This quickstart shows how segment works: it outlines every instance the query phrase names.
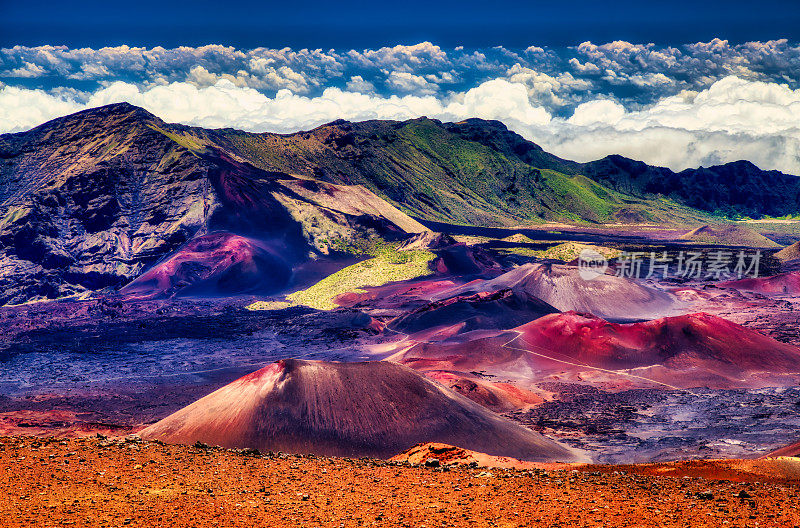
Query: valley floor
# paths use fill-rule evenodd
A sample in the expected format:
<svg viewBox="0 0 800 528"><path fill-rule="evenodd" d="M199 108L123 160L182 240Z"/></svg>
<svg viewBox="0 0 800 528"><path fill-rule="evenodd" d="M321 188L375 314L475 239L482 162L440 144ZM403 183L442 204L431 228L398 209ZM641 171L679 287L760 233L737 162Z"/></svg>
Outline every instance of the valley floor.
<svg viewBox="0 0 800 528"><path fill-rule="evenodd" d="M276 454L259 455L204 447L174 446L136 440L93 438L64 440L21 437L0 440L0 526L62 526L101 527L118 526L223 527L383 526L434 527L489 526L507 527L526 526L660 526L738 526L800 527L800 481L786 481L761 474L751 479L731 471L710 471L706 463L701 472L697 463L680 466L585 466L577 470L552 465L526 471L470 467L434 468L366 459L357 460ZM661 471L672 476L653 476Z"/></svg>

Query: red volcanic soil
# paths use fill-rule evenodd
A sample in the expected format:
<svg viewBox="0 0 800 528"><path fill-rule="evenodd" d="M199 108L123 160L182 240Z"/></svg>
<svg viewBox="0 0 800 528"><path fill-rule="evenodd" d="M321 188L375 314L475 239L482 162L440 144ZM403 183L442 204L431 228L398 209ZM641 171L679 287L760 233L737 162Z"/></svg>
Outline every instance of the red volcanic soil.
<svg viewBox="0 0 800 528"><path fill-rule="evenodd" d="M222 388L141 431L142 437L176 443L193 443L197 441L228 447L246 447L266 450L339 456L366 456L389 457L420 442L439 441L497 455L540 461L573 461L581 457L578 453L491 412L483 407L406 367L388 362L343 363L293 360L282 360Z"/></svg>
<svg viewBox="0 0 800 528"><path fill-rule="evenodd" d="M751 374L764 372L779 375L800 373L800 349L778 341L716 316L700 313L629 324L618 324L574 313L566 313L547 316L520 327L521 337L514 345L536 351L541 349L557 352L558 356L581 364L608 369L635 369L654 366L658 370L687 371L695 382L706 375L711 383L715 378L744 381ZM681 380L677 377L669 381L682 385Z"/></svg>
<svg viewBox="0 0 800 528"><path fill-rule="evenodd" d="M589 280L582 278L577 267L547 263L543 264L526 264L490 280L476 280L465 285L439 294L435 299L444 299L455 296L509 289L538 298L561 311L574 311L593 314L608 320L626 321L655 318L674 314L680 307L676 298L669 293L651 288L637 280L605 274Z"/></svg>
<svg viewBox="0 0 800 528"><path fill-rule="evenodd" d="M784 447L773 452L765 456L767 457L800 457L800 442Z"/></svg>
<svg viewBox="0 0 800 528"><path fill-rule="evenodd" d="M120 292L128 298L139 299L163 298L181 294L227 295L250 292L270 293L286 286L291 274L291 268L274 249L263 242L226 232L218 232L195 238L174 254L145 273L123 288Z"/></svg>
<svg viewBox="0 0 800 528"><path fill-rule="evenodd" d="M567 312L547 315L510 331L485 333L471 340L469 334L431 342L406 340L390 359L423 371L471 372L481 371L496 375L513 376L518 381L533 383L547 379L608 381L647 386L658 384L685 388L703 386L714 388L774 386L796 384L800 376L800 348L778 341L716 316L701 313L626 324L613 323L588 315Z"/></svg>
<svg viewBox="0 0 800 528"><path fill-rule="evenodd" d="M483 469L460 465L437 469L397 462L277 455L257 455L197 447L131 441L0 438L0 518L4 527L71 526L92 528L112 526L197 528L270 526L275 527L437 526L466 527L576 526L617 528L634 526L671 527L800 527L797 481L788 483L761 475L742 473L744 482L737 482L732 473L704 472L703 461L686 463L685 477L679 472L664 476L648 474L662 464L638 473L637 466L587 466L577 471L566 469Z"/></svg>
<svg viewBox="0 0 800 528"><path fill-rule="evenodd" d="M529 408L543 403L544 399L535 393L521 388L511 383L485 381L473 375L443 371L427 371L425 375L444 385L475 402L496 412L504 412Z"/></svg>
<svg viewBox="0 0 800 528"><path fill-rule="evenodd" d="M365 292L349 292L336 297L335 302L344 307L367 307L372 311L378 311L395 315L401 315L426 305L430 302L430 298L442 292L452 289L457 283L454 278L442 278L435 280L425 279L413 281L399 282L377 287L367 287Z"/></svg>
<svg viewBox="0 0 800 528"><path fill-rule="evenodd" d="M479 371L516 373L525 375L531 374L536 358L520 346L514 347L503 346L518 335L508 331L496 331L488 335L475 337L469 334L439 341L405 341L400 344L403 348L388 359L400 363L420 371L444 371L458 373Z"/></svg>
<svg viewBox="0 0 800 528"><path fill-rule="evenodd" d="M719 283L719 286L733 288L743 290L756 292L767 295L790 295L800 293L800 272L789 272L767 277L747 278Z"/></svg>

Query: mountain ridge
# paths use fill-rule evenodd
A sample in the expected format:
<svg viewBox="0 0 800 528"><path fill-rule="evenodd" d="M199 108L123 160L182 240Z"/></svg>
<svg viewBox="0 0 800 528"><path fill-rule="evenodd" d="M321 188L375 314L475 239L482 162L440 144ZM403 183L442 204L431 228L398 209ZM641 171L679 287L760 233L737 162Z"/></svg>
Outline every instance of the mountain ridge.
<svg viewBox="0 0 800 528"><path fill-rule="evenodd" d="M372 236L397 238L424 228L366 190L340 185L309 182L283 172L261 170L215 144L199 142L142 109L124 103L81 112L22 133L0 137L0 304L55 297L105 288L118 289L198 236L218 231L255 238L267 251L280 253L283 268L280 273L289 277L291 268L311 255L330 252L329 239Z"/></svg>
<svg viewBox="0 0 800 528"><path fill-rule="evenodd" d="M743 192L720 191L724 171L707 169L699 186L682 185L690 175L616 157L583 164L556 157L497 122L471 119L451 124L422 117L405 121L337 121L294 134L250 133L229 129L214 130L169 123L127 102L85 110L48 122L25 132L0 135L0 304L55 297L105 288L118 289L199 237L218 232L245 238L265 251L282 255L285 276L301 261L335 251L337 239L376 237L398 240L426 229L412 218L478 226L507 226L562 221L592 224L654 222L669 224L709 224L722 199L734 213L744 208L793 207L800 210L800 178L760 170L744 162L723 166L736 173ZM690 207L680 202L707 196L708 200ZM669 187L688 188L685 199ZM187 276L204 275L194 269ZM649 192L658 183L660 193ZM772 199L777 192L784 201Z"/></svg>

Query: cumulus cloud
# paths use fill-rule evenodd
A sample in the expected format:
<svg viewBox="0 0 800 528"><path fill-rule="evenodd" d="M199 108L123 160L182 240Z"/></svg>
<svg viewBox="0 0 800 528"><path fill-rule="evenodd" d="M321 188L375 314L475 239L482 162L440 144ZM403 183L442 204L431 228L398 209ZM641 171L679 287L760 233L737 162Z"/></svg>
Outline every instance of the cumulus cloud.
<svg viewBox="0 0 800 528"><path fill-rule="evenodd" d="M414 93L422 95L430 95L436 93L438 86L430 82L424 77L407 72L391 72L388 77L387 82L391 89L399 91L403 93Z"/></svg>
<svg viewBox="0 0 800 528"><path fill-rule="evenodd" d="M746 159L763 168L773 168L800 175L800 92L783 85L726 77L701 92L688 92L665 98L652 106L636 111L628 111L618 102L607 100L590 101L579 105L571 117L565 120L554 120L547 129L529 127L523 132L530 137L536 137L542 145L559 155L581 161L586 161L615 153L678 170L690 167L704 166Z"/></svg>
<svg viewBox="0 0 800 528"><path fill-rule="evenodd" d="M269 97L252 88L239 86L227 79L218 79L214 85L202 86L187 82L177 82L143 89L131 83L119 82L112 83L81 101L72 94L49 94L43 91L6 87L0 91L0 129L7 131L23 130L51 118L85 108L126 101L145 108L167 121L210 127L234 127L257 132L266 131L287 132L310 128L340 118L355 120L372 119L409 119L425 115L446 120L459 120L471 117L478 117L528 125L544 125L551 119L545 110L530 103L525 86L500 79L488 81L468 91L439 98L428 95L392 95L387 97L332 88L325 89L318 97L303 96L286 89L280 91L273 97ZM31 115L30 108L40 109Z"/></svg>
<svg viewBox="0 0 800 528"><path fill-rule="evenodd" d="M351 77L346 86L347 90L352 92L356 92L370 94L375 92L375 87L373 83L366 81L361 75L356 75Z"/></svg>
<svg viewBox="0 0 800 528"><path fill-rule="evenodd" d="M46 72L45 68L40 65L29 62L24 62L22 66L13 69L3 73L3 76L21 78L32 78L39 77L45 74Z"/></svg>
<svg viewBox="0 0 800 528"><path fill-rule="evenodd" d="M33 90L4 85L0 90L0 132L11 132L25 130L57 117L69 114L80 110L83 106L73 100L48 93L42 90Z"/></svg>

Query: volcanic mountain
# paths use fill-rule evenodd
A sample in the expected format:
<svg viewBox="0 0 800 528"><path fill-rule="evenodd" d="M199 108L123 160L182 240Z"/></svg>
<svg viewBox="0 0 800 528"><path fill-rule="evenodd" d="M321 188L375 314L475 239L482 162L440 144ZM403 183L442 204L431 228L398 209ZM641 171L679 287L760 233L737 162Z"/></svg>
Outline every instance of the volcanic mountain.
<svg viewBox="0 0 800 528"><path fill-rule="evenodd" d="M119 104L81 112L45 124L28 132L0 136L0 267L0 304L122 286L159 262L161 267L151 271L171 292L215 274L224 273L228 284L249 281L253 276L234 278L240 258L257 260L277 266L268 288L280 289L294 265L312 256L330 253L331 242L377 236L398 240L425 228L363 187L328 183L259 168L208 141L202 141L134 106ZM219 243L232 255L233 244L249 255L233 256L227 271L223 273ZM262 268L245 265L250 274ZM164 273L177 271L176 277L166 278ZM133 288L141 296L142 282Z"/></svg>
<svg viewBox="0 0 800 528"><path fill-rule="evenodd" d="M193 443L197 441L228 447L248 447L264 450L351 457L368 456L387 458L404 451L421 442L442 442L496 455L510 456L524 460L551 461L573 461L580 458L576 452L495 414L406 367L390 362L339 363L296 360L281 360L224 387L141 431L141 437L176 443Z"/></svg>
<svg viewBox="0 0 800 528"><path fill-rule="evenodd" d="M549 313L556 313L558 310L523 290L518 292L509 288L490 292L482 292L469 295L451 297L428 304L392 321L388 328L410 334L432 329L437 330L447 327L457 326L458 333L479 330L510 328L518 326Z"/></svg>
<svg viewBox="0 0 800 528"><path fill-rule="evenodd" d="M795 261L800 259L800 242L796 242L788 246L775 253L773 256L778 259L782 262L786 262Z"/></svg>
<svg viewBox="0 0 800 528"><path fill-rule="evenodd" d="M764 277L748 277L719 283L719 286L734 288L740 290L752 291L767 295L792 295L800 293L800 271L793 271L772 276Z"/></svg>
<svg viewBox="0 0 800 528"><path fill-rule="evenodd" d="M88 110L48 122L25 133L0 134L0 304L63 296L90 290L116 290L168 258L195 238L219 232L246 238L266 251L281 254L282 266L292 267L305 260L336 251L338 240L373 239L401 240L425 228L410 217L470 225L518 225L543 219L597 222L642 221L707 223L723 197L708 203L695 199L712 180L699 179L687 196L677 184L657 200L650 183L640 183L640 176L652 181L668 179L669 171L617 160L580 164L554 157L495 121L469 120L454 124L423 118L406 121L335 122L295 134L255 134L232 130L209 130L166 123L142 109L123 103ZM752 215L798 213L800 179L738 165L736 183L713 178L714 188L724 186L726 202ZM197 267L205 267L214 256L202 256ZM747 188L746 200L730 187ZM691 181L691 174L683 171L680 182ZM461 269L445 263L447 271L461 273ZM454 262L466 262L470 258L453 255Z"/></svg>
<svg viewBox="0 0 800 528"><path fill-rule="evenodd" d="M194 238L175 253L119 290L127 298L144 299L173 296L177 294L198 294L218 296L243 293L272 293L286 285L292 272L291 261L287 262L275 248L251 239L225 232L205 235Z"/></svg>
<svg viewBox="0 0 800 528"><path fill-rule="evenodd" d="M540 300L561 311L574 311L591 314L608 320L625 321L647 319L673 314L680 309L679 303L671 294L650 287L635 279L605 274L586 279L581 276L579 267L547 263L543 264L525 264L490 280L476 280L451 290L438 294L435 300L444 300L452 297L495 292L508 289L515 293Z"/></svg>
<svg viewBox="0 0 800 528"><path fill-rule="evenodd" d="M471 119L456 123L445 123L424 117L403 122L387 121L350 122L339 120L310 131L291 134L251 134L235 131L221 131L240 154L261 168L313 176L336 183L360 183L391 203L405 208L421 218L471 225L517 225L528 219L569 220L571 214L589 222L608 221L636 222L699 218L712 219L699 211L713 212L721 210L751 216L767 215L779 216L800 211L800 178L775 171L763 171L746 160L708 168L688 169L678 173L615 155L584 164L558 158L513 132L498 121ZM666 207L656 196L670 200Z"/></svg>
<svg viewBox="0 0 800 528"><path fill-rule="evenodd" d="M800 442L786 446L768 454L765 458L778 457L800 457Z"/></svg>
<svg viewBox="0 0 800 528"><path fill-rule="evenodd" d="M564 357L582 364L611 369L637 369L650 367L718 373L744 379L748 373L766 372L775 374L800 373L800 349L773 339L719 317L703 313L699 313L628 324L618 324L573 313L566 313L548 316L519 327L521 347L529 347L533 350L547 349L557 352L559 357Z"/></svg>
<svg viewBox="0 0 800 528"><path fill-rule="evenodd" d="M467 335L429 341L403 341L401 350L389 358L420 371L462 373L478 371L495 376L513 377L524 387L546 379L588 380L637 386L714 387L722 388L794 385L800 377L800 349L773 339L721 318L703 313L677 316L626 324L611 323L596 317L568 312L547 315L507 332L484 333L472 339Z"/></svg>

